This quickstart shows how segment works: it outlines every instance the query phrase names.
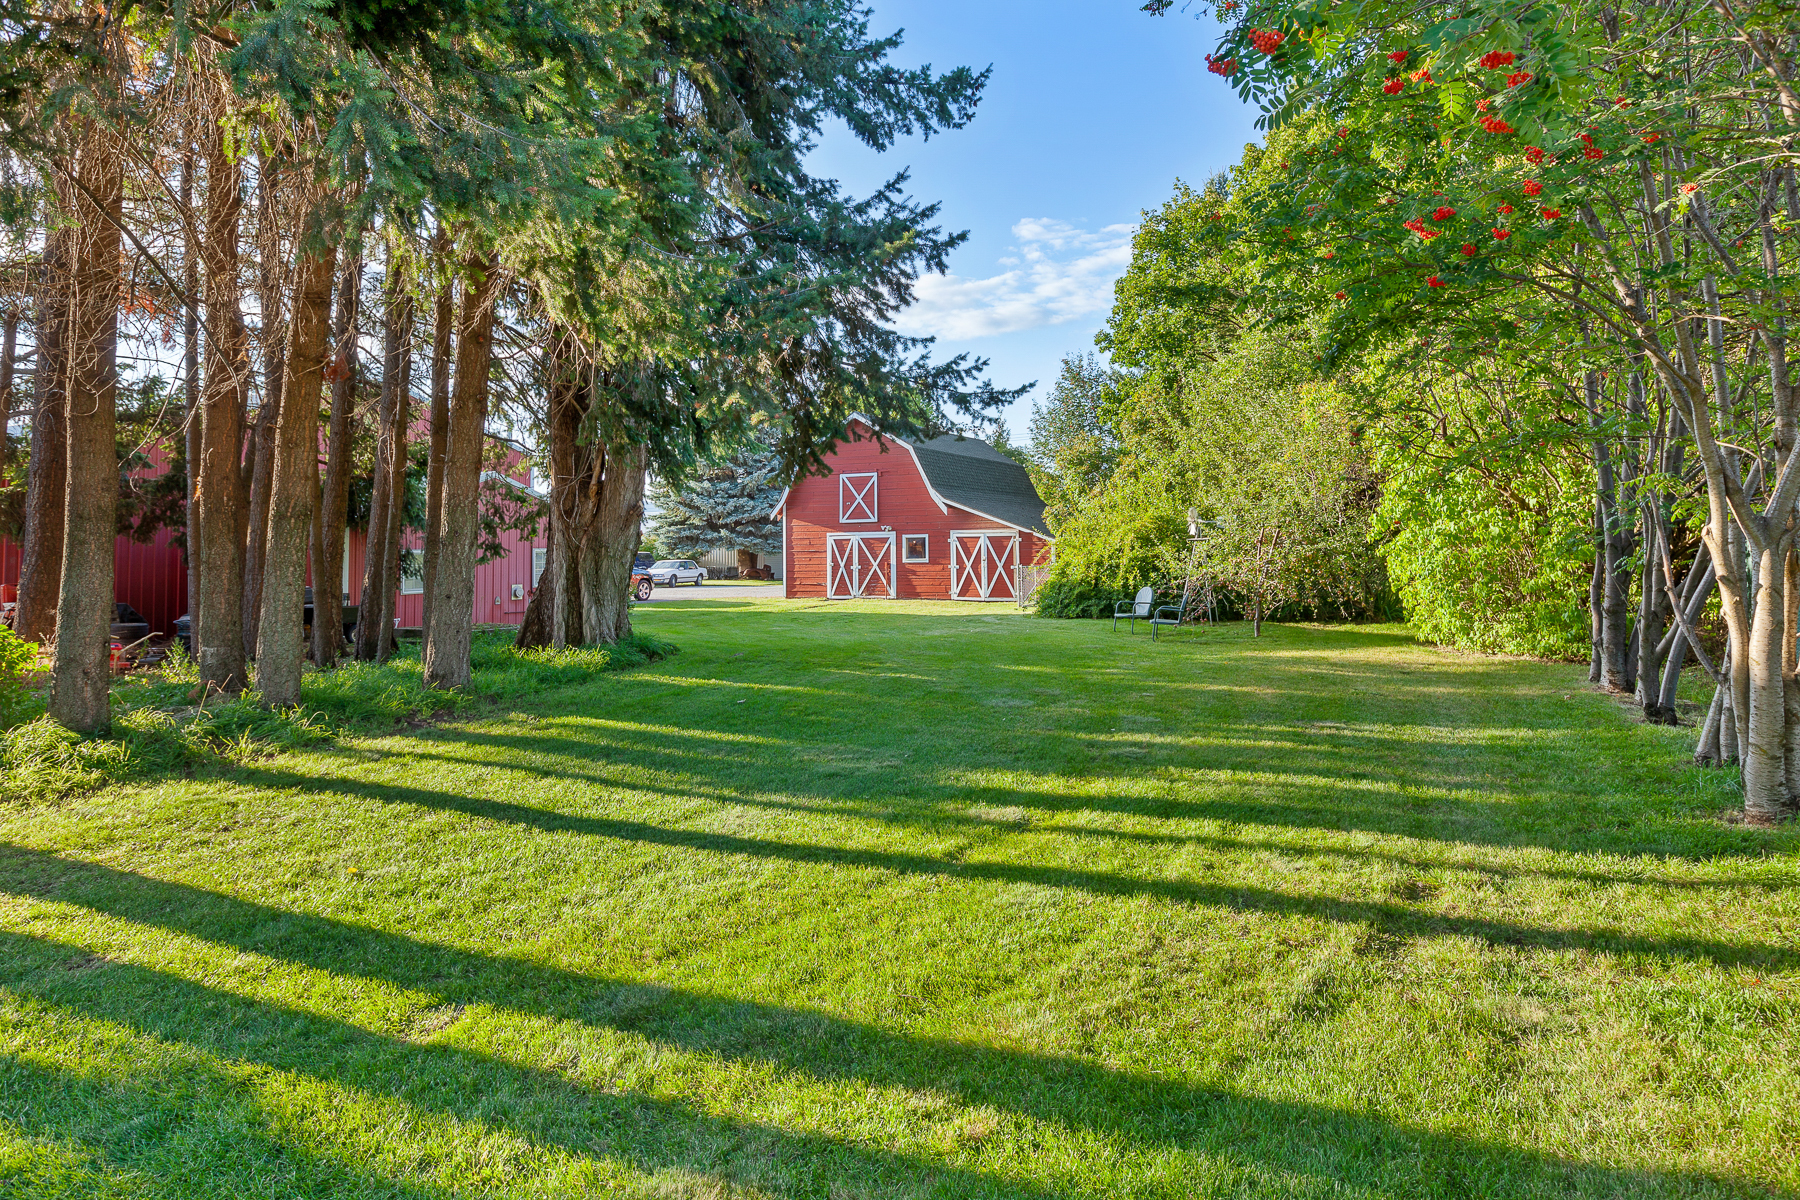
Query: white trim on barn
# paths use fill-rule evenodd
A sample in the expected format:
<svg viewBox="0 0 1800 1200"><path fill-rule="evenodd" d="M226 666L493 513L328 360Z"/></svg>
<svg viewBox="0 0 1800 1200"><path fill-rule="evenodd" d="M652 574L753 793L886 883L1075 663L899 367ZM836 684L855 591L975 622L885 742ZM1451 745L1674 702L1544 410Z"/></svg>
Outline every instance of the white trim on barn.
<svg viewBox="0 0 1800 1200"><path fill-rule="evenodd" d="M879 473L874 472L838 473L839 495L839 523L878 523Z"/></svg>
<svg viewBox="0 0 1800 1200"><path fill-rule="evenodd" d="M1015 599L1016 569L1019 564L1019 537L1017 533L1005 534L992 530L958 530L950 534L951 562L950 599L977 601L1011 601Z"/></svg>
<svg viewBox="0 0 1800 1200"><path fill-rule="evenodd" d="M831 533L827 537L827 599L854 599L884 592L889 599L897 596L897 567L895 561L895 533Z"/></svg>

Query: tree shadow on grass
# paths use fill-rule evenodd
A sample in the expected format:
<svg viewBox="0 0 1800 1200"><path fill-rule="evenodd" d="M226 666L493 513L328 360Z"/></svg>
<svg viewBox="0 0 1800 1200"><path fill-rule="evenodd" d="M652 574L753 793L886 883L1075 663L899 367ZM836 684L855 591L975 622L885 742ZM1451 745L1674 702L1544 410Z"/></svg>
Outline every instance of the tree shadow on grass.
<svg viewBox="0 0 1800 1200"><path fill-rule="evenodd" d="M1737 943L1699 937L1649 936L1619 930L1550 929L1481 917L1444 914L1385 901L1287 893L1253 886L1150 879L1060 865L939 859L926 855L864 847L849 847L674 828L625 819L570 813L432 789L306 775L253 767L239 773L256 786L336 794L465 815L551 833L566 833L707 853L986 883L1022 884L1108 896L1148 896L1179 904L1375 927L1396 936L1462 936L1494 945L1692 960L1779 973L1800 969L1800 949L1749 942Z"/></svg>
<svg viewBox="0 0 1800 1200"><path fill-rule="evenodd" d="M1434 756L1415 745L1416 730L1256 728L1193 734L1133 729L999 728L973 720L956 729L914 730L914 714L874 710L812 730L804 743L785 738L765 747L711 745L716 734L768 728L754 717L714 719L691 732L679 729L459 726L436 730L413 754L631 789L641 789L644 770L668 771L706 791L784 791L926 812L970 804L1025 805L1044 812L1100 811L1160 820L1210 820L1271 827L1389 834L1429 841L1703 860L1726 854L1762 855L1772 839L1793 841L1789 834L1694 821L1687 801L1666 796L1632 799L1605 788L1577 787L1578 773L1594 765L1577 747L1536 747L1545 764L1513 769L1520 752L1504 743L1448 747ZM928 766L894 765L837 779L819 773L816 758L828 753L848 763L903 763L912 751ZM945 780L944 774L1003 772L1014 782L996 789ZM611 763L625 764L635 773L630 781L614 773ZM1041 788L1018 782L1021 775L1042 780Z"/></svg>
<svg viewBox="0 0 1800 1200"><path fill-rule="evenodd" d="M1396 1196L1679 1196L1768 1194L1740 1180L1694 1172L1641 1171L1575 1162L1506 1145L1401 1125L1382 1117L1258 1097L1110 1068L1082 1059L902 1034L825 1014L598 977L513 958L490 956L34 851L0 847L0 891L39 897L343 977L403 987L419 995L421 1008L481 1004L504 1013L568 1023L593 1035L628 1034L674 1050L774 1069L780 1076L942 1094L1011 1119L1079 1133L1113 1154L1155 1152L1158 1172L1205 1169L1207 1182L1240 1194L1299 1195L1368 1190ZM1077 1180L1043 1187L984 1171L976 1154L950 1161L751 1122L729 1120L678 1101L610 1090L584 1075L582 1061L552 1067L496 1057L456 1045L454 1034L426 1044L121 961L82 971L64 969L85 947L18 933L0 934L7 990L59 1010L103 1020L216 1056L321 1080L582 1159L605 1159L648 1173L686 1171L784 1196L921 1194L1033 1198L1094 1191ZM41 1066L15 1062L0 1071L36 1136L79 1140L120 1162L154 1167L154 1137L117 1128L62 1127L47 1091L65 1082ZM390 1194L425 1200L434 1194L405 1179ZM287 1156L280 1136L259 1134L269 1152ZM154 1080L174 1098L192 1081Z"/></svg>

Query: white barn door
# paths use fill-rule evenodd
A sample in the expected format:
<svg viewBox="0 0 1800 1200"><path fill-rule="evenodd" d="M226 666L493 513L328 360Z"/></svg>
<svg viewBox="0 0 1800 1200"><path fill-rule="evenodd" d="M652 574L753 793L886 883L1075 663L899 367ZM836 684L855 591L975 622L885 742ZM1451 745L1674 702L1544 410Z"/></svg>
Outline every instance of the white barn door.
<svg viewBox="0 0 1800 1200"><path fill-rule="evenodd" d="M827 540L827 597L834 599L849 599L873 596L896 597L895 536L892 532L876 534L830 534Z"/></svg>
<svg viewBox="0 0 1800 1200"><path fill-rule="evenodd" d="M950 536L951 560L951 598L959 600L1014 600L1019 551L1018 535L1004 530L954 531Z"/></svg>

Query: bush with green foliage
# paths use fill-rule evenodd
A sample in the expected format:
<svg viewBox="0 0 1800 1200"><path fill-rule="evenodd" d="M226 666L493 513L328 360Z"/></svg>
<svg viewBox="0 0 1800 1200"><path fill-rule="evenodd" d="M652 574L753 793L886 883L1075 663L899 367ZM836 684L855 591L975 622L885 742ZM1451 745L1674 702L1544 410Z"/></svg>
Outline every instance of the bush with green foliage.
<svg viewBox="0 0 1800 1200"><path fill-rule="evenodd" d="M28 675L35 665L38 649L37 644L25 642L8 627L0 625L0 730L4 730L28 720L42 711L41 703L28 684Z"/></svg>
<svg viewBox="0 0 1800 1200"><path fill-rule="evenodd" d="M1591 631L1587 589L1594 556L1588 482L1579 463L1551 455L1538 455L1541 470L1507 472L1502 486L1472 468L1449 466L1430 457L1385 447L1377 456L1384 473L1384 490L1374 527L1392 531L1383 548L1391 578L1415 630L1427 640L1479 651L1547 658L1580 658L1589 654Z"/></svg>

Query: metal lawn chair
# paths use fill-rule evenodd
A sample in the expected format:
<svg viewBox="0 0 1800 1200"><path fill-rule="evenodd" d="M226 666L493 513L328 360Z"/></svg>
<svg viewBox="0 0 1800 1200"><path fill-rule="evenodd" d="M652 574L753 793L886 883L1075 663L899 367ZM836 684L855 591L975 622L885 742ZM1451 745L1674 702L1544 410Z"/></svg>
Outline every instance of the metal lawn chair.
<svg viewBox="0 0 1800 1200"><path fill-rule="evenodd" d="M1153 614L1154 592L1152 587L1145 586L1137 594L1132 602L1116 601L1113 617L1113 628L1116 633L1117 620L1123 617L1128 619L1128 632L1134 632L1136 619L1151 620Z"/></svg>
<svg viewBox="0 0 1800 1200"><path fill-rule="evenodd" d="M1173 629L1180 627L1185 615L1185 608L1188 601L1186 589L1184 587L1179 604L1158 606L1149 620L1154 641L1156 639L1159 627L1167 626Z"/></svg>

